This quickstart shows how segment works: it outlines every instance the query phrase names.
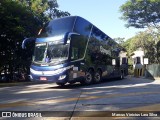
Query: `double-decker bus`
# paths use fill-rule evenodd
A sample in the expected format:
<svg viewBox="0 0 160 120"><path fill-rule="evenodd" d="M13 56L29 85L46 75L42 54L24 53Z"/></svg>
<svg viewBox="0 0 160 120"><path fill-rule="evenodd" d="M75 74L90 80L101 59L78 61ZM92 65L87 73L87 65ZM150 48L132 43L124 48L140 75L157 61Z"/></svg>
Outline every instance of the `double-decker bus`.
<svg viewBox="0 0 160 120"><path fill-rule="evenodd" d="M48 81L55 82L59 85L62 86L68 83L72 84L76 82L80 82L82 84L86 84L99 83L102 79L109 78L118 78L122 79L127 73L127 57L123 56L123 59L120 54L123 50L123 48L107 35L91 23L83 18L78 16L68 16L70 17L59 18L51 21L45 24L43 28L39 32L37 38L35 38L35 44L34 53L32 59L32 63L30 67L30 76L31 80L36 81ZM32 40L28 38L24 40L22 46L24 47L26 43Z"/></svg>

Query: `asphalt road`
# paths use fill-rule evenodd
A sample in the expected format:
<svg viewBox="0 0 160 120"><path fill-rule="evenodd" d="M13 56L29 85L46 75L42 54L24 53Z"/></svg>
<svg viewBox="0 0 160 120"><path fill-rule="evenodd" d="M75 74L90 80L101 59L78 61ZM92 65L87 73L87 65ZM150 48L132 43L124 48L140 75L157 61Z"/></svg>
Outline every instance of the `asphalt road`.
<svg viewBox="0 0 160 120"><path fill-rule="evenodd" d="M4 112L11 112L12 118L8 117L3 118L1 117L0 119L22 119L21 117L25 117L23 119L32 119L36 120L43 119L41 120L60 119L79 120L84 119L88 120L89 119L117 119L139 119L141 120L160 119L160 80L151 80L147 79L130 77L126 77L125 79L121 80L110 80L106 82L101 83L87 86L83 86L79 84L71 85L67 85L64 87L59 87L55 84L42 84L26 85L7 87L0 87L0 107L1 115L3 111ZM5 117L6 113L3 113ZM38 118L33 116L38 116Z"/></svg>

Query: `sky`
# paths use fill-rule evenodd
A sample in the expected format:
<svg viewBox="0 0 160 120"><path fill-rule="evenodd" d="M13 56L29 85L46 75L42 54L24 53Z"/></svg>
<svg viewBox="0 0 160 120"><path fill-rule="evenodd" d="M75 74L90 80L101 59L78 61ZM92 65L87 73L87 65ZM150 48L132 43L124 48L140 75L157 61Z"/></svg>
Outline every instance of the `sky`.
<svg viewBox="0 0 160 120"><path fill-rule="evenodd" d="M125 40L126 40L134 36L140 31L142 31L142 29L137 29L132 27L128 28L125 27L126 22L120 19L119 19L122 15L123 14L119 11L119 7L127 1L125 0L57 0L59 7L59 9L63 11L67 11L73 16L75 15L80 16L86 19L96 26L105 33L112 38L119 38L117 37L125 38Z"/></svg>

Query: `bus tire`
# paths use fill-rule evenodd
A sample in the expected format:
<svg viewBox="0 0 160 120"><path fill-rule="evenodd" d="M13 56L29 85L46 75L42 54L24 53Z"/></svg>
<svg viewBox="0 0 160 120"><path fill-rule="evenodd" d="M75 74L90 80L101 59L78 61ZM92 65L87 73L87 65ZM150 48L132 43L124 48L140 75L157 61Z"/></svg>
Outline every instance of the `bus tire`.
<svg viewBox="0 0 160 120"><path fill-rule="evenodd" d="M93 69L92 71L91 69L87 71L85 77L85 78L82 82L81 80L81 84L83 84L88 85L92 83L94 78L94 74Z"/></svg>
<svg viewBox="0 0 160 120"><path fill-rule="evenodd" d="M99 83L102 79L102 72L99 70L95 73L94 78L94 83Z"/></svg>
<svg viewBox="0 0 160 120"><path fill-rule="evenodd" d="M71 84L71 85L77 83L75 81L72 81L68 83Z"/></svg>
<svg viewBox="0 0 160 120"><path fill-rule="evenodd" d="M59 86L64 86L65 84L66 83L61 83L57 82L55 83Z"/></svg>

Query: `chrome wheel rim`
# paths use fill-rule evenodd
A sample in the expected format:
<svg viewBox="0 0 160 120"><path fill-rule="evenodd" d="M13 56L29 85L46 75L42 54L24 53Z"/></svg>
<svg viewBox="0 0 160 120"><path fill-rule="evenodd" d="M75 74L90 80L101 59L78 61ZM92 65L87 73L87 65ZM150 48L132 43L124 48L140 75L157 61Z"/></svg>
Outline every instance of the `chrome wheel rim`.
<svg viewBox="0 0 160 120"><path fill-rule="evenodd" d="M98 82L99 82L101 78L99 73L96 73L95 76L95 81Z"/></svg>
<svg viewBox="0 0 160 120"><path fill-rule="evenodd" d="M89 73L87 73L86 76L86 82L91 82L92 80L92 75Z"/></svg>

